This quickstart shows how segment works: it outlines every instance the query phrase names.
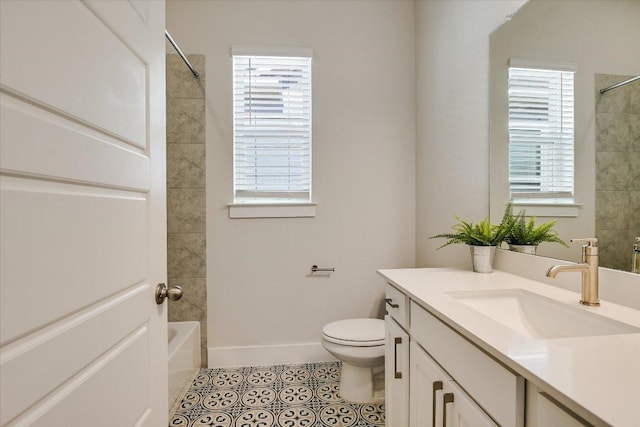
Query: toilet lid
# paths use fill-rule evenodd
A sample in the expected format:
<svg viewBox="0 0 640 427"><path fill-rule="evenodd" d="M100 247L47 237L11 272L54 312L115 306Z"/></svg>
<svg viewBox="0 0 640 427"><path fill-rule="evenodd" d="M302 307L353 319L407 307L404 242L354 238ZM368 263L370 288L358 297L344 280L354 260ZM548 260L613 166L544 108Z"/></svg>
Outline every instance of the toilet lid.
<svg viewBox="0 0 640 427"><path fill-rule="evenodd" d="M322 332L325 339L330 342L346 345L361 346L373 346L384 345L385 333L385 325L383 320L377 319L361 318L363 319L349 319L333 322L328 324L323 327Z"/></svg>

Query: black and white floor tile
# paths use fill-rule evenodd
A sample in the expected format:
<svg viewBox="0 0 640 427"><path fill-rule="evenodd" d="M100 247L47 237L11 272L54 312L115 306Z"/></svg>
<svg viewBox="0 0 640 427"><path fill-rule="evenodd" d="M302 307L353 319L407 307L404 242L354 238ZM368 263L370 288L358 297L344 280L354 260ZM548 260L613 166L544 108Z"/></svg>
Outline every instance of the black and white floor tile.
<svg viewBox="0 0 640 427"><path fill-rule="evenodd" d="M343 400L339 394L340 362L325 363L310 363L298 365L279 365L263 367L204 369L198 374L184 396L168 426L175 427L319 427L384 426L385 420L384 403L359 404Z"/></svg>

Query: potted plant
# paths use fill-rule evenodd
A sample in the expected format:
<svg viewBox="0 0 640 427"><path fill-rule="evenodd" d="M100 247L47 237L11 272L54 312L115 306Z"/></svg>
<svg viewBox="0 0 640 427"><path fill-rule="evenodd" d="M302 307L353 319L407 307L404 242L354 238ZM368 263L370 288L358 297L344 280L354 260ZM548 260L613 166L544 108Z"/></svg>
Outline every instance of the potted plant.
<svg viewBox="0 0 640 427"><path fill-rule="evenodd" d="M536 254L537 247L540 243L547 242L558 243L568 247L568 245L561 239L553 228L557 221L554 220L547 223L535 225L535 215L526 220L526 213L522 209L517 215L513 215L513 210L511 204L508 204L503 217L503 224L507 231L504 241L509 245L509 249L513 251L530 254Z"/></svg>
<svg viewBox="0 0 640 427"><path fill-rule="evenodd" d="M492 273L493 259L496 247L505 239L508 229L503 222L498 225L492 225L487 218L475 224L464 220L457 216L458 223L452 226L453 233L446 233L433 236L430 238L445 238L450 239L437 249L456 243L463 243L468 245L472 256L473 266L473 271L481 273Z"/></svg>

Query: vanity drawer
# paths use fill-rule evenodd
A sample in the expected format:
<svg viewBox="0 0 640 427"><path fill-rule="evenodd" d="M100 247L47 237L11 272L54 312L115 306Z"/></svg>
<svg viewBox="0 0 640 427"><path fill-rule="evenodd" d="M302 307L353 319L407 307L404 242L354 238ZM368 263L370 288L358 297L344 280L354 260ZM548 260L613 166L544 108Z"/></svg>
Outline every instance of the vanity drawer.
<svg viewBox="0 0 640 427"><path fill-rule="evenodd" d="M412 338L429 353L466 392L501 426L516 426L520 427L524 425L524 413L525 383L524 378L516 375L504 367L445 324L415 303L411 301L410 316Z"/></svg>
<svg viewBox="0 0 640 427"><path fill-rule="evenodd" d="M386 289L386 309L389 315L397 321L403 328L407 330L410 324L409 311L409 297L388 283Z"/></svg>

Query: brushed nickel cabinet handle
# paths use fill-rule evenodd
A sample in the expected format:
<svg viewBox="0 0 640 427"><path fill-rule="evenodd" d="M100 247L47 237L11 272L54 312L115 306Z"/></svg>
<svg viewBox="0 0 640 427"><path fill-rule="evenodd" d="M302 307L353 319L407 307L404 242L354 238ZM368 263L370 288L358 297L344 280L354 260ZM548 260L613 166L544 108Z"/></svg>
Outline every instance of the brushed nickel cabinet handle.
<svg viewBox="0 0 640 427"><path fill-rule="evenodd" d="M397 352L398 344L402 344L402 338L400 337L395 337L394 340L394 375L396 379L401 379L402 377L402 372L398 372L397 365Z"/></svg>
<svg viewBox="0 0 640 427"><path fill-rule="evenodd" d="M442 427L446 427L447 423L447 418L446 405L449 403L453 403L454 401L454 394L452 393L445 393L443 396L443 422Z"/></svg>
<svg viewBox="0 0 640 427"><path fill-rule="evenodd" d="M395 304L391 301L394 301L390 298L385 298L385 301L390 307L395 308L399 308L399 304Z"/></svg>
<svg viewBox="0 0 640 427"><path fill-rule="evenodd" d="M436 427L436 405L437 405L436 401L437 399L436 392L442 390L443 388L443 382L441 381L434 381L433 383L432 400L432 427Z"/></svg>

